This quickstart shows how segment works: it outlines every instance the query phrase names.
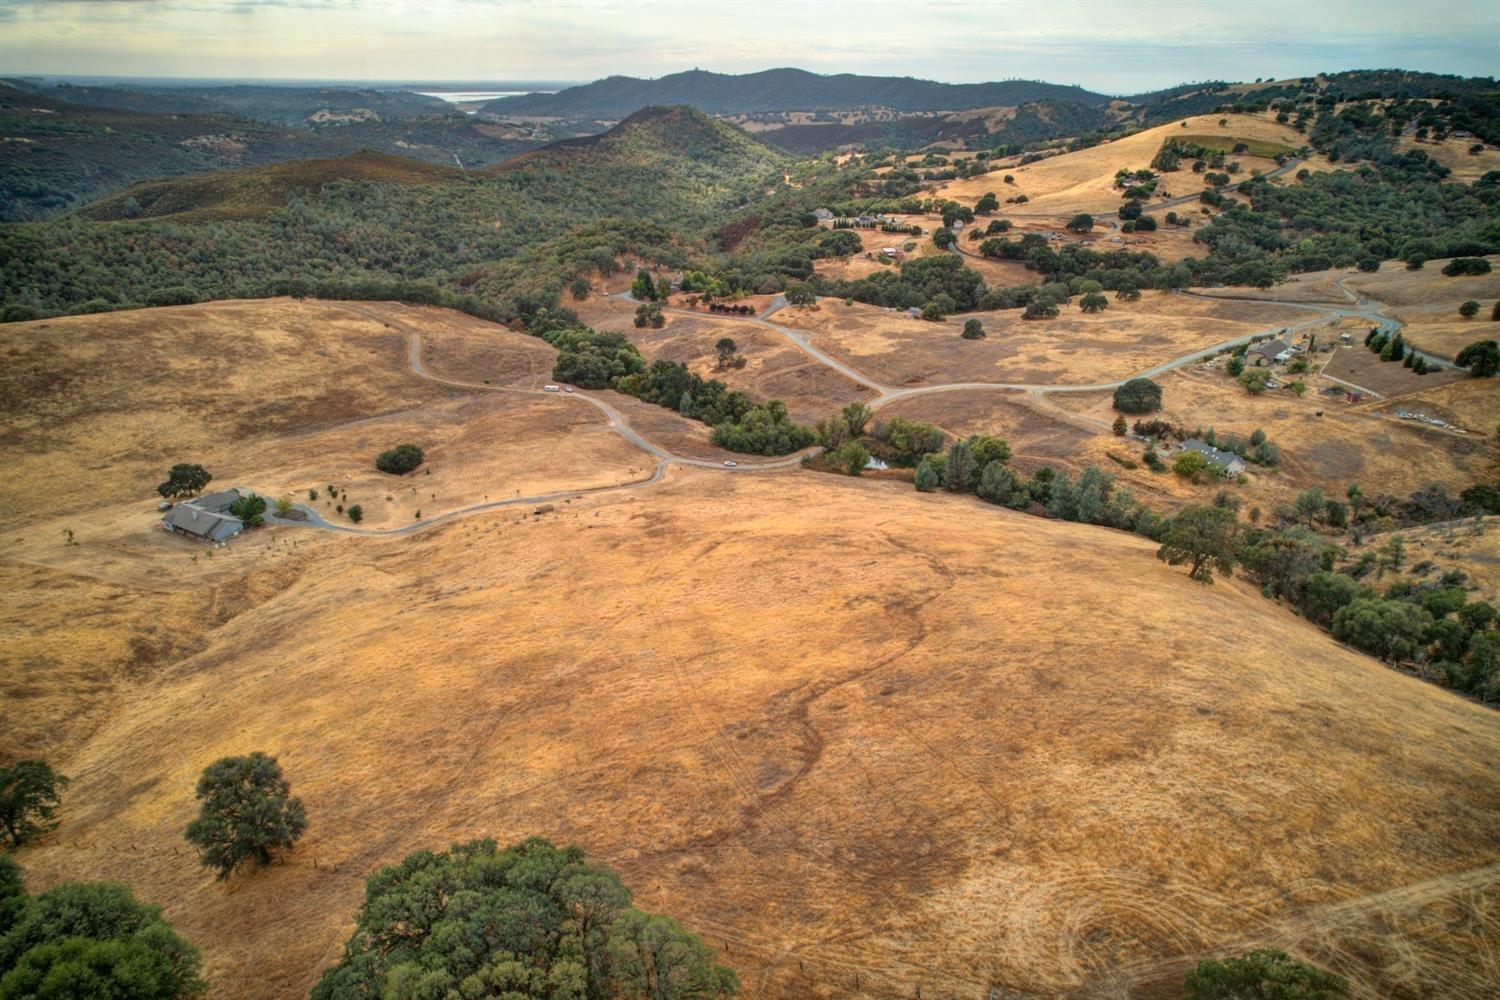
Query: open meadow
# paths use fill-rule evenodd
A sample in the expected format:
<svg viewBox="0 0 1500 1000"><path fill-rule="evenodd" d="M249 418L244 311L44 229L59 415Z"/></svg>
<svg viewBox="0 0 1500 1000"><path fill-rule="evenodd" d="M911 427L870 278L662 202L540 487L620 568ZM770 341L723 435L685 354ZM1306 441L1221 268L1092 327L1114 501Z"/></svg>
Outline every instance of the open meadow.
<svg viewBox="0 0 1500 1000"><path fill-rule="evenodd" d="M894 482L808 474L672 470L661 483L470 515L403 536L355 537L299 525L261 528L216 551L193 546L156 528L148 475L207 440L142 434L128 460L101 446L71 504L72 545L43 504L21 510L0 541L0 580L18 599L0 614L0 718L16 744L72 777L58 831L19 854L33 886L98 877L125 881L203 948L215 998L301 995L339 953L367 873L414 850L481 836L571 841L619 870L644 906L677 914L741 973L748 995L775 997L1028 994L1161 995L1203 954L1270 943L1351 977L1358 996L1471 995L1496 978L1500 900L1500 716L1345 648L1238 580L1197 585L1135 535L1029 516ZM246 446L235 467L271 490L298 476L306 440L330 454L359 454L366 426L445 434L419 490L463 466L474 479L444 481L454 496L545 461L557 480L630 474L630 455L612 465L568 400L439 386L410 371L403 331L421 330L429 375L498 384L538 378L532 340L426 309L269 301L68 320L71 336L13 326L25 337L54 336L59 359L96 342L135 357L136 400L158 399L179 376L162 356L214 356L222 341L185 332L232 318L296 360L297 385L337 385L347 351L369 350L362 367L402 407L387 419L371 397L343 397L342 421L329 421L320 395ZM277 756L310 814L309 832L279 865L220 884L196 865L182 840L197 772L216 757L259 749ZM1014 426L1018 467L1065 458L1089 433L1088 410L983 390L901 400L881 416L930 403L948 431ZM1199 420L1226 396L1203 375L1166 376L1170 417ZM212 423L256 397L249 378L234 394L183 392L178 419ZM1267 426L1301 468L1289 420L1325 427L1276 399L1242 419ZM651 440L680 416L627 399L618 411ZM33 440L69 442L87 414L56 408ZM1371 445L1393 465L1414 448ZM1418 432L1394 421L1365 420L1396 435ZM103 386L109 369L78 365ZM970 396L989 416L953 406Z"/></svg>
<svg viewBox="0 0 1500 1000"><path fill-rule="evenodd" d="M871 395L867 389L813 359L787 342L786 338L764 325L700 311L690 315L675 310L665 313L663 328L635 328L633 322L635 305L628 301L595 299L578 309L582 320L597 329L624 333L648 361L667 360L683 364L704 379L716 379L757 399L781 399L794 419L810 424L851 402ZM718 366L715 346L723 337L735 341L736 356L745 359L743 367Z"/></svg>
<svg viewBox="0 0 1500 1000"><path fill-rule="evenodd" d="M112 712L82 740L48 748L74 780L62 829L21 857L33 879L122 878L205 948L217 995L256 998L300 993L337 954L367 871L413 850L476 836L574 841L620 870L645 906L673 911L719 946L756 996L982 995L993 987L1028 993L1150 991L1177 980L1202 950L1265 940L1354 977L1364 996L1470 991L1500 972L1477 955L1494 954L1499 815L1495 714L1350 653L1238 582L1206 588L1152 558L1151 544L1113 532L1037 519L889 484L790 473L749 479L697 471L647 493L583 499L541 518L520 510L463 520L408 539L332 539L294 528L271 529L222 558L193 561L131 538L86 541L50 567L74 589L31 608L38 646L79 616L138 630L142 608L113 594L185 594L261 579L222 623L153 622L159 643L185 642L178 654L116 681ZM181 846L195 774L212 758L254 748L276 753L310 812L310 832L284 864L222 886L196 867ZM123 544L139 550L94 567L99 549ZM849 523L864 525L857 548L844 541Z"/></svg>
<svg viewBox="0 0 1500 1000"><path fill-rule="evenodd" d="M100 505L148 498L173 461L198 461L215 474L215 488L235 485L305 501L313 488L321 494L313 506L336 519L327 485L337 486L344 506L359 503L372 526L404 525L422 511L435 512L478 500L530 495L558 488L608 485L645 478L656 462L611 432L601 413L576 401L460 388L417 377L410 368L410 336L421 338L423 364L430 373L461 382L538 389L547 381L555 351L544 342L447 310L376 304L259 300L133 311L7 326L4 419L9 430L0 452L14 473L0 489L0 528L45 522L56 536L65 528L86 535ZM375 455L408 440L423 448L429 459L421 473L397 478L375 471Z"/></svg>
<svg viewBox="0 0 1500 1000"><path fill-rule="evenodd" d="M817 308L788 308L776 313L777 322L810 332L812 344L884 383L895 387L950 382L1002 382L1088 385L1119 380L1191 352L1263 330L1307 319L1297 311L1272 305L1212 301L1146 291L1137 303L1119 302L1111 297L1108 309L1096 314L1083 313L1076 303L1066 306L1058 320L1024 321L1017 310L964 314L936 324L864 304L844 305L839 299L820 299ZM968 319L979 319L988 333L984 340L968 341L958 335Z"/></svg>
<svg viewBox="0 0 1500 1000"><path fill-rule="evenodd" d="M994 192L1002 202L1002 214L1056 214L1064 218L1076 212L1107 213L1118 210L1122 191L1114 185L1116 171L1146 169L1168 139L1192 140L1222 146L1227 155L1238 141L1252 144L1251 151L1268 155L1232 154L1229 158L1240 163L1242 172L1236 179L1249 178L1252 169L1267 173L1275 169L1274 152L1300 148L1307 140L1292 128L1260 115L1229 114L1200 116L1144 130L1113 141L1043 159L1030 164L940 185L935 195L972 205L983 193ZM1195 173L1184 164L1181 170L1164 173L1155 197L1142 205L1150 212L1153 202L1166 197L1196 196L1206 186L1205 173ZM1013 208L1005 200L1024 194L1029 201ZM1013 184L1004 183L1006 173L1014 178Z"/></svg>

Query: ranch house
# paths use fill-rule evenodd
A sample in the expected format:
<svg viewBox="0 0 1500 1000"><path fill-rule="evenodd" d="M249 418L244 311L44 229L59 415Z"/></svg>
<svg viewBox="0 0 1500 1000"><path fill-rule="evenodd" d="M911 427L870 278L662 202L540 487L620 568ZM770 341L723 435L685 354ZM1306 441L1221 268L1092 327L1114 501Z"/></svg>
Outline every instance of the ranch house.
<svg viewBox="0 0 1500 1000"><path fill-rule="evenodd" d="M162 519L163 528L175 533L218 544L222 543L244 531L244 521L228 513L229 507L244 495L238 487L179 502Z"/></svg>
<svg viewBox="0 0 1500 1000"><path fill-rule="evenodd" d="M1292 358L1296 352L1295 348L1280 340L1272 340L1252 347L1247 350L1245 357L1246 364L1256 367L1266 367L1270 365L1284 363Z"/></svg>
<svg viewBox="0 0 1500 1000"><path fill-rule="evenodd" d="M1182 444L1183 451L1192 451L1203 455L1209 463L1223 467L1225 475L1237 475L1245 470L1247 463L1236 454L1213 447L1198 439L1189 439Z"/></svg>

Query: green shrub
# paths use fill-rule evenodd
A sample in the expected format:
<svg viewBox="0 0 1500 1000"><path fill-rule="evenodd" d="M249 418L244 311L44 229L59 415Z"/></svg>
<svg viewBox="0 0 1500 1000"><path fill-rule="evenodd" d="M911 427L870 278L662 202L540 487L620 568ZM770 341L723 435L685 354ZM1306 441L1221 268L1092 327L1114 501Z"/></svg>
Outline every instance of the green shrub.
<svg viewBox="0 0 1500 1000"><path fill-rule="evenodd" d="M402 475L412 471L421 465L425 455L417 445L405 443L383 452L376 458L375 465L378 471L394 475Z"/></svg>

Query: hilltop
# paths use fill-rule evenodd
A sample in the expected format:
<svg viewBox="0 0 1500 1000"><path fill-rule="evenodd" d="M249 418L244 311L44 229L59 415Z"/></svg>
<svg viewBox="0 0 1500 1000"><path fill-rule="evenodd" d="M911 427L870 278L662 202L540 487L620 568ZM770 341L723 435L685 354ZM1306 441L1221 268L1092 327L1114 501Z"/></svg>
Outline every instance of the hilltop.
<svg viewBox="0 0 1500 1000"><path fill-rule="evenodd" d="M1077 87L1034 81L1008 81L974 84L950 84L904 77L884 77L843 74L825 76L790 67L740 75L694 70L652 79L614 76L552 94L533 94L499 99L486 105L485 111L500 115L592 116L618 119L649 105L686 104L714 114L730 114L788 110L811 111L880 107L900 111L960 110L1041 100L1063 100L1094 104L1108 103L1109 98Z"/></svg>
<svg viewBox="0 0 1500 1000"><path fill-rule="evenodd" d="M111 89L102 97L97 88L53 87L42 93L0 84L0 222L44 220L133 183L218 170L238 169L296 160L339 157L369 149L436 164L482 166L533 148L554 136L548 129L514 130L452 111L382 118L380 112L339 117L361 95L351 91L340 101L331 90L320 110L332 108L331 118L281 122L309 104L294 104L283 114L260 111L279 120L275 124L245 115L233 107L170 91L160 94ZM256 94L277 88L243 88ZM64 96L100 104L73 103Z"/></svg>
<svg viewBox="0 0 1500 1000"><path fill-rule="evenodd" d="M402 185L428 185L452 182L464 176L458 169L367 150L345 156L325 159L305 159L259 167L136 184L82 208L77 214L93 221L115 221L139 219L169 219L177 221L204 221L262 217L272 209L283 206L293 194L315 190L335 180Z"/></svg>
<svg viewBox="0 0 1500 1000"><path fill-rule="evenodd" d="M585 166L691 167L736 175L774 169L787 163L784 155L751 137L744 131L686 105L666 107L652 106L634 112L608 131L595 135L562 140L521 155L489 169L492 174L545 169L566 169Z"/></svg>

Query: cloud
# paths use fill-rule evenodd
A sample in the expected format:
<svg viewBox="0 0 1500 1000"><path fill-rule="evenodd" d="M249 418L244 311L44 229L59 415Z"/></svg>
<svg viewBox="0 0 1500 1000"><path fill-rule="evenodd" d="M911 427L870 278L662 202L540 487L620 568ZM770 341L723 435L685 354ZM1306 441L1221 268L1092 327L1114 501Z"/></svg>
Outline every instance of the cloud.
<svg viewBox="0 0 1500 1000"><path fill-rule="evenodd" d="M1478 75L1494 72L1500 5L1457 0L1336 2L1332 0L1213 5L1177 0L1143 3L940 0L757 0L750 2L667 0L425 0L146 0L0 0L0 73L435 80L590 79L614 73L656 76L696 66L733 73L792 64L823 72L867 72L966 82L1013 77L1040 78L1116 92L1151 89L1191 79L1299 76L1325 70L1387 66Z"/></svg>

